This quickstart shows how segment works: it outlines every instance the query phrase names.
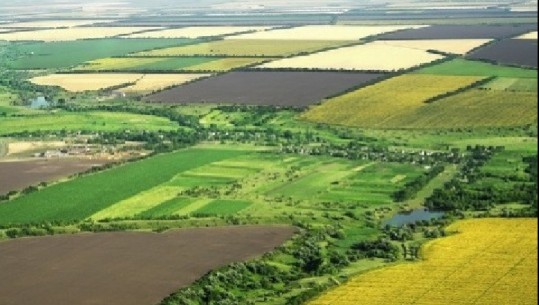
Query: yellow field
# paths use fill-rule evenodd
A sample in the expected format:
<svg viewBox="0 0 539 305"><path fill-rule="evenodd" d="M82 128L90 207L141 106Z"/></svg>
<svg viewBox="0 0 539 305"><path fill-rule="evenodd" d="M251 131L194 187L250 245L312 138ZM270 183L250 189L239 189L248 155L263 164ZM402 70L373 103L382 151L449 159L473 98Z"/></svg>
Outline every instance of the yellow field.
<svg viewBox="0 0 539 305"><path fill-rule="evenodd" d="M424 26L411 25L369 26L326 25L309 25L285 29L281 29L231 36L225 39L261 39L284 40L358 40L370 36L398 30L413 28L419 28Z"/></svg>
<svg viewBox="0 0 539 305"><path fill-rule="evenodd" d="M450 76L409 74L395 77L332 99L314 108L303 114L302 118L315 122L346 125L350 126L384 128L401 128L399 120L404 116L412 115L419 109L427 105L424 101L437 96L467 86L483 78L480 77L468 76ZM399 123L394 124L395 120Z"/></svg>
<svg viewBox="0 0 539 305"><path fill-rule="evenodd" d="M429 50L434 50L443 52L447 53L460 54L465 54L474 49L490 41L490 39L430 39L426 40L399 40L377 41L373 43L375 44L386 45L426 51Z"/></svg>
<svg viewBox="0 0 539 305"><path fill-rule="evenodd" d="M391 305L395 304L434 305L462 304L487 305L537 305L538 266L537 243L537 219L477 219L461 221L454 224L447 229L457 234L429 242L422 248L422 262L403 264L370 272L352 279L344 285L337 288L308 303L310 305Z"/></svg>
<svg viewBox="0 0 539 305"><path fill-rule="evenodd" d="M54 86L59 86L68 91L74 92L91 91L98 90L129 83L134 83L144 75L142 74L130 74L108 73L95 73L93 74L54 74L32 78L31 82L39 85Z"/></svg>
<svg viewBox="0 0 539 305"><path fill-rule="evenodd" d="M537 40L538 38L538 32L536 31L534 31L517 37L515 38L519 39L532 39Z"/></svg>
<svg viewBox="0 0 539 305"><path fill-rule="evenodd" d="M138 56L191 56L195 55L214 56L269 56L267 57L290 55L306 52L311 52L332 47L336 47L351 43L347 41L340 41L332 40L328 41L320 40L303 40L299 41L283 40L268 40L264 39L254 40L220 40L184 46L167 48L137 53L133 55Z"/></svg>
<svg viewBox="0 0 539 305"><path fill-rule="evenodd" d="M353 70L398 71L396 70L406 69L443 58L443 56L426 52L422 50L418 50L373 43L341 48L313 54L310 55L287 58L271 62L258 66L260 68L289 68L296 69Z"/></svg>
<svg viewBox="0 0 539 305"><path fill-rule="evenodd" d="M115 20L80 20L68 20L46 21L40 21L18 22L14 23L2 24L0 26L4 27L15 28L49 28L72 27L88 25L98 23L102 23L111 22Z"/></svg>
<svg viewBox="0 0 539 305"><path fill-rule="evenodd" d="M184 83L190 81L203 77L209 76L209 74L146 74L133 85L118 90L125 93L147 93L159 90L175 85L179 85Z"/></svg>
<svg viewBox="0 0 539 305"><path fill-rule="evenodd" d="M167 29L137 34L133 34L128 36L130 38L195 38L226 35L236 33L254 31L261 31L266 30L272 27L260 27L262 26L254 27L230 26L206 26L204 27L187 27L175 29Z"/></svg>
<svg viewBox="0 0 539 305"><path fill-rule="evenodd" d="M38 41L69 41L81 39L106 38L145 30L158 29L154 27L77 27L72 28L62 29L52 29L31 31L8 33L0 33L0 40L17 41L29 41L33 40Z"/></svg>

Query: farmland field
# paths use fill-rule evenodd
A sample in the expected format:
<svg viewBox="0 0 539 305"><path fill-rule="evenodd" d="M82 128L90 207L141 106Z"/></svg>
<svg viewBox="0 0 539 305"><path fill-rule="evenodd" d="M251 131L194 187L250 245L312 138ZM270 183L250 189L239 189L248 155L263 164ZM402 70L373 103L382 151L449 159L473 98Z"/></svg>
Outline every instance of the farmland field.
<svg viewBox="0 0 539 305"><path fill-rule="evenodd" d="M0 162L0 172L6 173L7 172L11 173L9 176L5 175L0 175L0 195L10 191L19 190L29 186L44 182L51 182L91 168L93 166L101 165L108 162L105 160L79 160L68 159L64 160L40 160L22 161Z"/></svg>
<svg viewBox="0 0 539 305"><path fill-rule="evenodd" d="M423 248L422 253L423 261L403 264L370 272L352 279L342 286L335 289L308 303L309 305L388 304L518 304L529 305L536 304L537 294L537 219L482 219L459 221L446 229L454 235L427 243Z"/></svg>
<svg viewBox="0 0 539 305"><path fill-rule="evenodd" d="M537 79L533 78L496 78L490 82L480 87L493 90L521 91L530 92L537 92L538 88Z"/></svg>
<svg viewBox="0 0 539 305"><path fill-rule="evenodd" d="M424 50L434 50L446 53L460 54L464 54L490 41L489 39L430 39L422 40L416 39L418 40L382 40L374 42L380 44L413 49Z"/></svg>
<svg viewBox="0 0 539 305"><path fill-rule="evenodd" d="M9 67L16 69L41 69L70 67L88 61L105 57L125 55L132 52L136 52L158 48L182 45L188 44L196 42L196 40L184 39L117 39L105 39L87 40L66 42L32 43L17 45L12 47L22 56L8 63Z"/></svg>
<svg viewBox="0 0 539 305"><path fill-rule="evenodd" d="M309 69L332 70L362 70L385 71L395 71L410 68L434 61L444 57L436 54L427 53L426 51L373 43L367 44L341 48L308 55L282 59L263 64L256 67L267 69L280 69L284 68L291 69Z"/></svg>
<svg viewBox="0 0 539 305"><path fill-rule="evenodd" d="M65 20L43 21L31 21L8 23L4 24L0 24L1 27L12 28L61 28L70 27L85 26L97 23L104 23L114 21L112 20L92 20L90 19L86 20L80 19L82 20Z"/></svg>
<svg viewBox="0 0 539 305"><path fill-rule="evenodd" d="M148 97L148 101L174 103L191 103L195 102L218 103L230 103L260 105L277 105L301 107L317 102L326 97L337 94L350 88L373 80L381 76L381 74L318 72L232 72L227 74L217 76L161 92Z"/></svg>
<svg viewBox="0 0 539 305"><path fill-rule="evenodd" d="M477 76L482 76L486 77L491 76L513 78L532 78L537 79L538 74L537 70L525 69L496 65L488 63L457 58L453 60L444 62L436 65L420 69L412 73L443 75Z"/></svg>
<svg viewBox="0 0 539 305"><path fill-rule="evenodd" d="M537 68L537 57L536 55L538 51L537 40L523 39L508 39L499 41L481 48L469 54L467 57L471 59L484 60L491 61L502 64L503 64ZM514 51L518 49L518 52Z"/></svg>
<svg viewBox="0 0 539 305"><path fill-rule="evenodd" d="M518 39L526 39L537 40L538 36L538 32L536 31L532 31L534 32L530 32L517 37L515 38Z"/></svg>
<svg viewBox="0 0 539 305"><path fill-rule="evenodd" d="M144 76L141 74L127 74L102 73L98 74L53 74L33 78L29 81L38 85L51 86L59 86L68 91L75 92L80 92L89 90L93 91L121 85L129 83L135 83Z"/></svg>
<svg viewBox="0 0 539 305"><path fill-rule="evenodd" d="M59 29L50 29L30 31L25 31L9 33L0 33L0 40L17 41L43 41L47 42L64 41L72 41L82 39L89 39L106 38L133 33L135 32L151 30L158 28L146 27L73 27L75 28Z"/></svg>
<svg viewBox="0 0 539 305"><path fill-rule="evenodd" d="M331 40L327 41L321 40L303 40L299 41L283 40L231 40L222 40L203 43L187 46L161 49L145 52L137 53L133 55L140 56L198 56L202 55L207 56L265 56L269 57L291 55L306 52L312 52L330 47L336 47L350 43L349 41L339 41Z"/></svg>
<svg viewBox="0 0 539 305"><path fill-rule="evenodd" d="M240 26L207 26L205 27L187 27L175 29L166 29L153 31L137 34L133 34L126 36L129 38L197 38L217 36L228 35L236 33L267 30L272 27L252 26L254 27Z"/></svg>
<svg viewBox="0 0 539 305"><path fill-rule="evenodd" d="M480 77L464 76L450 76L428 75L410 74L389 79L377 84L360 89L332 99L311 109L301 116L307 120L322 123L333 123L351 126L389 128L406 127L401 124L401 118L414 113L419 109L427 105L424 101L437 96L467 86L481 79Z"/></svg>
<svg viewBox="0 0 539 305"><path fill-rule="evenodd" d="M379 39L388 40L402 40L425 39L496 39L512 37L538 29L536 24L530 24L514 25L510 25L434 25L426 27L401 31L382 35Z"/></svg>
<svg viewBox="0 0 539 305"><path fill-rule="evenodd" d="M147 93L156 91L175 85L177 85L192 81L202 77L206 77L210 74L145 74L139 79L138 79L134 85L118 89L122 92L127 93Z"/></svg>
<svg viewBox="0 0 539 305"><path fill-rule="evenodd" d="M411 28L419 28L424 26L405 25L391 26L357 26L335 25L309 25L283 29L278 29L260 32L236 35L225 38L228 39L259 39L282 40L358 40L370 36L388 32Z"/></svg>
<svg viewBox="0 0 539 305"><path fill-rule="evenodd" d="M5 135L13 133L43 131L67 130L72 131L77 131L81 130L88 131L110 131L133 130L177 130L178 124L167 119L154 116L115 112L99 112L77 113L57 112L28 116L20 116L3 118L0 121L0 135Z"/></svg>
<svg viewBox="0 0 539 305"><path fill-rule="evenodd" d="M274 249L293 235L294 231L293 227L263 226L244 226L177 230L164 233L123 232L56 236L10 241L0 243L0 268L11 275L6 275L8 280L0 282L0 303L4 305L13 305L38 303L43 305L76 304L86 305L95 304L138 305L156 304L164 298L181 287L188 285L209 271L231 263L254 258ZM57 293L60 287L70 293ZM41 289L34 289L37 282ZM22 289L26 290L24 294L19 293Z"/></svg>
<svg viewBox="0 0 539 305"><path fill-rule="evenodd" d="M229 58L215 57L123 57L119 58L107 58L90 61L74 69L80 71L135 71L139 72L150 71L186 71L195 72L218 71L228 71L228 70L258 63L268 59L262 58L234 57Z"/></svg>
<svg viewBox="0 0 539 305"><path fill-rule="evenodd" d="M32 222L48 220L69 220L85 218L122 200L133 196L145 190L152 188L169 180L180 172L195 168L206 164L239 155L238 151L228 150L212 150L189 149L169 154L156 156L147 160L128 164L111 170L55 185L42 190L0 205L0 224ZM131 182L126 184L122 177L131 177ZM91 192L97 188L101 192ZM46 204L54 201L57 204ZM85 192L79 190L90 190ZM37 209L37 205L42 207Z"/></svg>

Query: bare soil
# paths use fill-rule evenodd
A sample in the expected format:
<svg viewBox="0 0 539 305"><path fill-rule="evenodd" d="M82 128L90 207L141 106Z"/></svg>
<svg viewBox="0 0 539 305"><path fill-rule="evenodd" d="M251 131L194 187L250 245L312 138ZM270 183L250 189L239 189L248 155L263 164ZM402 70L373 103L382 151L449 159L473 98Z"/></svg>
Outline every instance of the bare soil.
<svg viewBox="0 0 539 305"><path fill-rule="evenodd" d="M38 304L45 305L75 304L80 305L148 305L157 304L164 298L178 289L190 284L211 270L230 263L248 260L272 250L292 236L295 231L294 227L248 226L232 227L184 229L158 233L128 232L65 235L13 240L0 242L0 269L3 277L0 283L0 304L5 305Z"/></svg>
<svg viewBox="0 0 539 305"><path fill-rule="evenodd" d="M493 61L502 64L513 65L538 68L538 61L537 57L538 51L538 45L537 40L515 39L506 39L486 46L475 51L467 57L471 59L475 59Z"/></svg>

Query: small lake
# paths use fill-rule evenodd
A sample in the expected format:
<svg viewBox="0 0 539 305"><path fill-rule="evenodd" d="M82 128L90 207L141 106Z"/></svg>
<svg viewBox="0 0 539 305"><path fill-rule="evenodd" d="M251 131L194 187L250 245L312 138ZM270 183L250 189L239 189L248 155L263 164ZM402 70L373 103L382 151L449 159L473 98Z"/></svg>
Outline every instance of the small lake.
<svg viewBox="0 0 539 305"><path fill-rule="evenodd" d="M33 109L45 108L50 106L51 103L45 99L45 97L40 96L30 101L30 103L29 107Z"/></svg>
<svg viewBox="0 0 539 305"><path fill-rule="evenodd" d="M395 215L391 218L383 223L384 226L387 225L398 227L402 226L402 225L415 223L417 221L425 220L429 220L442 217L446 213L435 211L430 211L422 208L420 209L416 209L409 212L402 212Z"/></svg>

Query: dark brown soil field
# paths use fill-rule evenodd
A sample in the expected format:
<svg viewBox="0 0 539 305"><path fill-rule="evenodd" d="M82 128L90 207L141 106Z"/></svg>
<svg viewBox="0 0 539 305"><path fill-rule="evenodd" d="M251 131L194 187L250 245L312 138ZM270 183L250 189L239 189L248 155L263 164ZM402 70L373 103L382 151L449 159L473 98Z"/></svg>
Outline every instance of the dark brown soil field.
<svg viewBox="0 0 539 305"><path fill-rule="evenodd" d="M239 227L205 228L177 230L159 234L155 233L127 232L68 235L23 239L0 242L0 269L2 273L0 284L0 305L24 305L28 304L51 305L73 304L80 305L148 305L157 304L172 292L193 282L211 270L230 263L250 259L272 250L292 236L295 230L293 227L245 226Z"/></svg>
<svg viewBox="0 0 539 305"><path fill-rule="evenodd" d="M537 24L522 24L520 25L434 25L429 27L416 29L404 30L379 36L384 40L429 39L498 39L512 37L529 32L533 30L537 30Z"/></svg>
<svg viewBox="0 0 539 305"><path fill-rule="evenodd" d="M60 160L38 160L24 161L0 162L0 194L4 194L13 190L20 190L26 187L44 182L51 182L71 175L76 173L83 172L89 169L93 166L105 164L107 162L102 160L58 159Z"/></svg>
<svg viewBox="0 0 539 305"><path fill-rule="evenodd" d="M519 39L506 39L486 46L475 51L468 55L467 58L491 61L502 64L532 67L538 68L538 58L537 60L538 49L537 40Z"/></svg>
<svg viewBox="0 0 539 305"><path fill-rule="evenodd" d="M266 105L304 107L316 103L327 97L335 95L348 89L378 79L382 74L323 72L271 72L253 71L251 72L233 72L180 86L149 96L146 100L154 102L177 103L226 103L256 105Z"/></svg>

